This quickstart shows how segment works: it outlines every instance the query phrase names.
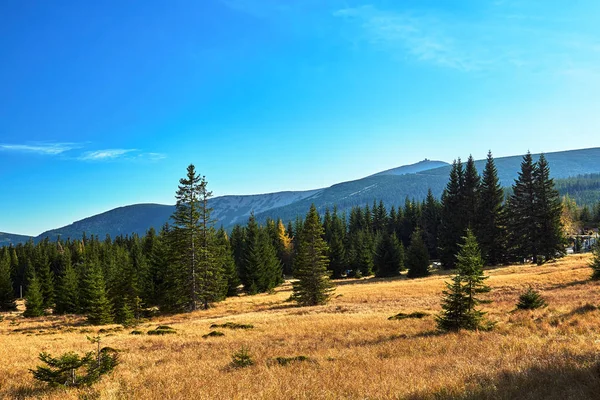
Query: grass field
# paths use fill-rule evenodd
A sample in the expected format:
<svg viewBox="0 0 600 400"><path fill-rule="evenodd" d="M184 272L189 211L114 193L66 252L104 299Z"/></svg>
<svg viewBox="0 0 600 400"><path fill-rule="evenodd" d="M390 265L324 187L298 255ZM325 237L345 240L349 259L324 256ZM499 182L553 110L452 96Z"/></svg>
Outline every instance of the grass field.
<svg viewBox="0 0 600 400"><path fill-rule="evenodd" d="M600 283L589 282L588 256L575 255L543 266L511 266L486 270L493 291L484 297L494 302L483 307L490 319L498 323L492 332L464 332L440 335L435 330L434 314L440 310L440 295L448 276L440 273L424 279L369 279L338 282L334 298L327 306L299 308L286 301L292 292L288 283L272 294L231 298L209 310L148 321L135 328L125 329L119 326L86 327L78 317L52 317L26 320L16 314L5 314L0 326L0 398L89 399L470 399L600 399L600 287ZM94 334L104 328L103 344L120 350L121 363L113 373L91 388L76 390L50 389L33 381L28 369L38 365L37 355L42 351L57 354L72 350L80 352L92 350L85 336ZM532 311L514 311L518 296L529 284L539 290L550 305L546 309ZM230 367L231 355L245 345L256 362L252 367L236 369ZM251 329L216 328L225 336L202 338L212 330L211 324L227 322L254 325ZM178 334L161 336L131 335L133 329L146 332L158 325L170 325ZM422 319L387 320L391 315L417 311L429 313ZM306 356L307 360L280 365L274 358Z"/></svg>

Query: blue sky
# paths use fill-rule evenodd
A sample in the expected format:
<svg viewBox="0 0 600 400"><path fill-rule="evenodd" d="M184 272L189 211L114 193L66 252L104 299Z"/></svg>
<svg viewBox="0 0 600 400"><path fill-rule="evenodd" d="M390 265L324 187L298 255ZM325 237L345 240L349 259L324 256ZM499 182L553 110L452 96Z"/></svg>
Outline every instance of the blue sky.
<svg viewBox="0 0 600 400"><path fill-rule="evenodd" d="M191 162L206 176L215 195L256 193L319 188L427 158L449 161L459 156L483 158L490 148L496 156L600 146L600 24L600 3L594 0L548 1L476 0L456 1L410 0L401 1L305 0L105 1L7 1L0 3L0 231L33 235L115 207L142 202L173 203L178 180Z"/></svg>

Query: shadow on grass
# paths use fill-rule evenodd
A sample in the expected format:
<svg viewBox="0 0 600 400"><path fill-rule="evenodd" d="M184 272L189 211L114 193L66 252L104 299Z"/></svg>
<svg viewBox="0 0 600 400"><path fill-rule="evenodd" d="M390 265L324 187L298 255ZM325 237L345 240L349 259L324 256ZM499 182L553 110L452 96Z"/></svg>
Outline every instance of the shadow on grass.
<svg viewBox="0 0 600 400"><path fill-rule="evenodd" d="M11 396L10 398L17 400L26 399L39 398L52 392L56 391L57 389L52 388L45 386L21 386L16 388L9 392Z"/></svg>
<svg viewBox="0 0 600 400"><path fill-rule="evenodd" d="M582 285L587 284L591 282L591 280L587 279L583 280L580 280L566 283L562 284L559 284L551 286L544 290L550 290L565 289L570 287Z"/></svg>
<svg viewBox="0 0 600 400"><path fill-rule="evenodd" d="M410 400L427 400L431 399L442 400L458 399L463 400L510 400L514 399L527 400L547 399L552 400L583 400L600 399L600 358L596 353L583 356L575 355L561 354L556 356L554 360L545 360L544 365L534 366L520 372L512 371L503 372L494 377L474 377L468 380L462 390L456 389L445 389L432 393L415 394L406 398Z"/></svg>

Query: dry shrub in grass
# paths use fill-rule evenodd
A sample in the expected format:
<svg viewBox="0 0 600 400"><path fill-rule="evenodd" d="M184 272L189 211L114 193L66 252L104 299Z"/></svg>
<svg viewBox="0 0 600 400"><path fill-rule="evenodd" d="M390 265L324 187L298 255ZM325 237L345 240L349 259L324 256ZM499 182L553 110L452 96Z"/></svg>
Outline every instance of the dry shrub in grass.
<svg viewBox="0 0 600 400"><path fill-rule="evenodd" d="M422 312L413 312L411 313L399 313L395 315L388 318L388 320L400 320L413 318L416 319L420 319L425 317L429 315L428 313Z"/></svg>
<svg viewBox="0 0 600 400"><path fill-rule="evenodd" d="M233 354L230 366L233 368L243 368L248 367L254 365L254 361L252 357L249 352L248 348L246 346L242 346L238 351Z"/></svg>
<svg viewBox="0 0 600 400"><path fill-rule="evenodd" d="M212 324L210 327L211 329L216 328L238 329L251 329L255 327L251 324L240 324L231 322L227 322L223 324Z"/></svg>
<svg viewBox="0 0 600 400"><path fill-rule="evenodd" d="M516 306L519 309L529 310L533 309L542 308L547 306L545 299L541 296L539 292L534 289L530 286L525 292L520 295L519 300Z"/></svg>
<svg viewBox="0 0 600 400"><path fill-rule="evenodd" d="M147 334L150 335L160 335L177 334L176 330L169 326L163 325L159 325L156 329L148 331Z"/></svg>
<svg viewBox="0 0 600 400"><path fill-rule="evenodd" d="M204 338L215 337L219 337L224 336L224 333L219 331L212 331L202 336Z"/></svg>

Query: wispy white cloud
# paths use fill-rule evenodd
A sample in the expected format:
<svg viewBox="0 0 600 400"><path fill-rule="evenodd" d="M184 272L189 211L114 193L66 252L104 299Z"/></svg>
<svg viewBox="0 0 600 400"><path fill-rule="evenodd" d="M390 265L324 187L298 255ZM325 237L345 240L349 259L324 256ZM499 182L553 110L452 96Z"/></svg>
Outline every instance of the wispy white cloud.
<svg viewBox="0 0 600 400"><path fill-rule="evenodd" d="M159 161L166 158L165 154L154 152L143 152L137 149L102 149L104 150L87 151L80 155L77 159L83 161L112 161L116 160L135 161Z"/></svg>
<svg viewBox="0 0 600 400"><path fill-rule="evenodd" d="M359 37L361 42L390 53L399 58L409 59L464 71L486 71L509 67L561 75L563 70L572 70L574 65L581 69L595 68L600 60L599 43L590 30L580 27L572 15L544 14L543 9L525 7L515 2L496 1L491 8L484 8L473 15L431 9L397 10L384 9L371 5L343 8L333 12L333 17L341 19L353 30L351 37Z"/></svg>
<svg viewBox="0 0 600 400"><path fill-rule="evenodd" d="M112 160L124 157L128 154L134 152L139 151L135 149L106 149L102 150L90 151L85 152L77 158L84 161L97 161Z"/></svg>
<svg viewBox="0 0 600 400"><path fill-rule="evenodd" d="M72 150L81 148L82 146L78 144L74 143L39 143L17 144L0 144L0 150L16 152L35 153L43 155L52 155L56 156Z"/></svg>

